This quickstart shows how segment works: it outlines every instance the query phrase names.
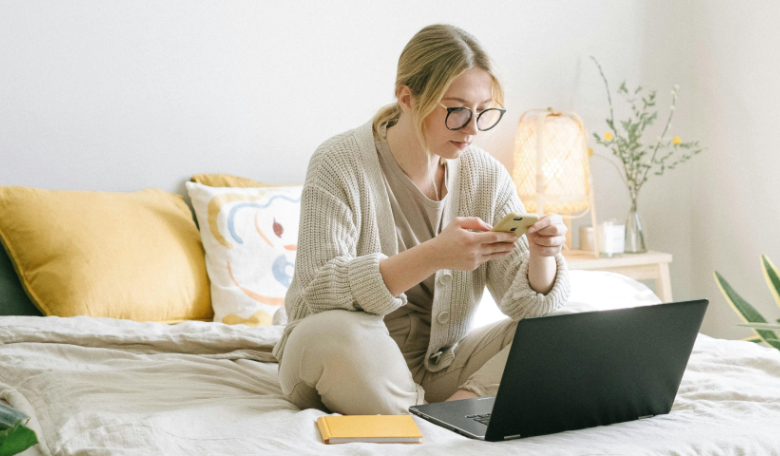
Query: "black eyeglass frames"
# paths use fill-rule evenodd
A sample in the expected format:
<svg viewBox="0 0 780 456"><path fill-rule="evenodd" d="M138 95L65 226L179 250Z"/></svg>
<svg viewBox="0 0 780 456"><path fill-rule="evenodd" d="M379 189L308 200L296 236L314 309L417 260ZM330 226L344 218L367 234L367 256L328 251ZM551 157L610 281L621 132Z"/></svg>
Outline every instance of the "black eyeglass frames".
<svg viewBox="0 0 780 456"><path fill-rule="evenodd" d="M446 127L450 130L458 130L464 128L471 120L474 114L470 108L464 107L448 107L440 103L440 106L444 107L447 111L447 116L445 120ZM495 108L490 108L482 111L477 115L477 128L481 131L486 131L495 127L499 122L507 109Z"/></svg>

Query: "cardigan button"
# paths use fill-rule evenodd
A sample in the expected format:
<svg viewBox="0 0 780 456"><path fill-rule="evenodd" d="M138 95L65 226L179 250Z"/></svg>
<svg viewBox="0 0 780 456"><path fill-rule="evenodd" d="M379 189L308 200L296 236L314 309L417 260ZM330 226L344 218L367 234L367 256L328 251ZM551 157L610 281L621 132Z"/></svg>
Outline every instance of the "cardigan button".
<svg viewBox="0 0 780 456"><path fill-rule="evenodd" d="M451 273L447 272L442 274L439 280L440 282L441 283L445 285L451 283L451 282L453 278Z"/></svg>
<svg viewBox="0 0 780 456"><path fill-rule="evenodd" d="M443 350L438 350L438 351L430 356L429 361L431 364L435 365L439 363L440 358L443 353Z"/></svg>
<svg viewBox="0 0 780 456"><path fill-rule="evenodd" d="M449 319L449 312L445 310L438 313L437 318L438 323L443 324L447 323Z"/></svg>

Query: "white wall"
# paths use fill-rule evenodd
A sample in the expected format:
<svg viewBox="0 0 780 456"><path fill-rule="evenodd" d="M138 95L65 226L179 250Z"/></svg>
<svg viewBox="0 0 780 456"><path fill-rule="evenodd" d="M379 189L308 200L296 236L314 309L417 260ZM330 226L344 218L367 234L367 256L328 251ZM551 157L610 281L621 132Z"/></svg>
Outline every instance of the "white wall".
<svg viewBox="0 0 780 456"><path fill-rule="evenodd" d="M712 143L708 130L695 129L697 120L716 106L692 108L702 82L694 77L694 32L690 24L696 11L721 8L670 1L459 1L332 2L80 1L49 2L20 0L0 2L0 184L65 189L128 191L152 186L183 194L183 183L195 172L227 172L270 182L302 182L309 155L327 138L368 121L378 107L391 102L397 62L403 46L420 28L433 23L452 23L474 34L494 57L503 76L509 112L501 125L477 141L509 168L516 122L524 110L551 107L579 112L591 131L605 131L608 110L603 85L589 55L599 58L614 90L621 80L658 89L661 109L673 84L681 85L674 133ZM675 254L671 279L676 300L715 295L712 290L693 285L692 260L703 222L692 223L694 184L702 166L715 167L717 151L669 174L649 181L639 197L651 248ZM592 161L599 218L624 218L629 209L627 193L615 170L604 161ZM715 323L704 329L717 336L724 330ZM708 124L721 129L719 118L713 115Z"/></svg>
<svg viewBox="0 0 780 456"><path fill-rule="evenodd" d="M639 34L630 40L625 36L616 37L627 41L625 54L601 57L601 49L595 51L610 83L616 123L630 116L629 106L614 92L624 79L629 89L641 85L646 90L657 90L658 121L646 131L643 143L649 143L661 133L671 104L671 89L678 83L680 87L671 133L688 139L692 135L691 104L696 87L689 83L692 72L691 52L693 48L690 38L691 5L685 2L667 1L627 2L639 6L632 19L613 17L608 20L609 26L618 27L626 20ZM659 176L651 175L641 190L638 205L645 224L645 233L648 249L673 253L673 262L670 266L673 296L676 301L700 298L691 289L691 223L690 219L692 194L690 180L698 165L711 158L701 155L685 165ZM591 160L599 221L609 218L625 220L630 208L628 193L615 168L603 159L595 158ZM607 129L608 105L603 83L593 65L586 61L583 65L582 82L578 101L573 108L582 114L588 128L603 134ZM592 224L587 216L573 223L575 246L578 241L578 226ZM591 141L596 154L609 156L611 152ZM620 64L630 60L635 67L628 70ZM649 286L653 287L652 281L645 281Z"/></svg>
<svg viewBox="0 0 780 456"><path fill-rule="evenodd" d="M379 107L391 101L397 60L404 45L422 26L439 22L458 24L478 37L495 57L504 75L510 111L504 124L482 143L509 165L514 123L524 110L542 105L565 109L581 104L583 92L600 88L586 56L597 53L614 75L637 76L641 57L633 51L642 44L641 20L642 2L488 2L479 7L468 1L413 2L301 2L81 1L47 2L21 0L0 4L0 97L0 150L13 161L0 168L0 182L62 189L132 190L151 185L181 192L181 182L194 172L225 171L273 181L301 181L309 155L322 140L367 121Z"/></svg>
<svg viewBox="0 0 780 456"><path fill-rule="evenodd" d="M753 335L751 330L732 326L742 322L729 307L715 284L712 271L718 271L747 300L772 321L780 317L780 310L775 304L761 272L760 255L765 254L776 264L780 265L780 188L778 180L780 169L780 145L778 139L780 92L778 77L780 70L777 46L780 41L780 3L773 1L756 1L748 3L720 1L698 1L695 5L692 37L695 43L693 84L696 88L693 109L695 135L707 138L710 159L702 162L691 183L694 192L691 229L693 277L692 288L694 294L710 297L711 304L702 329L722 337L739 338Z"/></svg>

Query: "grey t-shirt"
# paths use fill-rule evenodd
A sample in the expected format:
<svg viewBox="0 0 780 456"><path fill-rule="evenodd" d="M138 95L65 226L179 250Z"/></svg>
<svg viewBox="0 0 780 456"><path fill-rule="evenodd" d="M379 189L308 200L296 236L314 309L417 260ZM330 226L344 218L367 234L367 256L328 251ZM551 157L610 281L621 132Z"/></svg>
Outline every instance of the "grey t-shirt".
<svg viewBox="0 0 780 456"><path fill-rule="evenodd" d="M393 156L386 139L386 124L380 124L378 130L379 137L374 137L396 228L399 253L412 248L438 235L442 229L443 210L448 194L446 186L448 170L445 160L445 184L441 192L443 196L441 201L431 200L421 191L404 172ZM424 319L429 322L433 299L435 275L431 275L422 282L409 289L406 293L408 304L386 316L386 321L411 312L418 312L425 315Z"/></svg>

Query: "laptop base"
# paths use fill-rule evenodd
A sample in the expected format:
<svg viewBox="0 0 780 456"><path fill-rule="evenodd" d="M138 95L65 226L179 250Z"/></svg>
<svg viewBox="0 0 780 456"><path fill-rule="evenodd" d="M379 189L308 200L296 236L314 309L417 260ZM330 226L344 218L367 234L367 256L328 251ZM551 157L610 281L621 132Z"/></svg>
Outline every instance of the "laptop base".
<svg viewBox="0 0 780 456"><path fill-rule="evenodd" d="M491 414L496 397L491 396L428 404L410 407L409 411L429 421L470 438L484 440L488 426L474 419L478 415Z"/></svg>

